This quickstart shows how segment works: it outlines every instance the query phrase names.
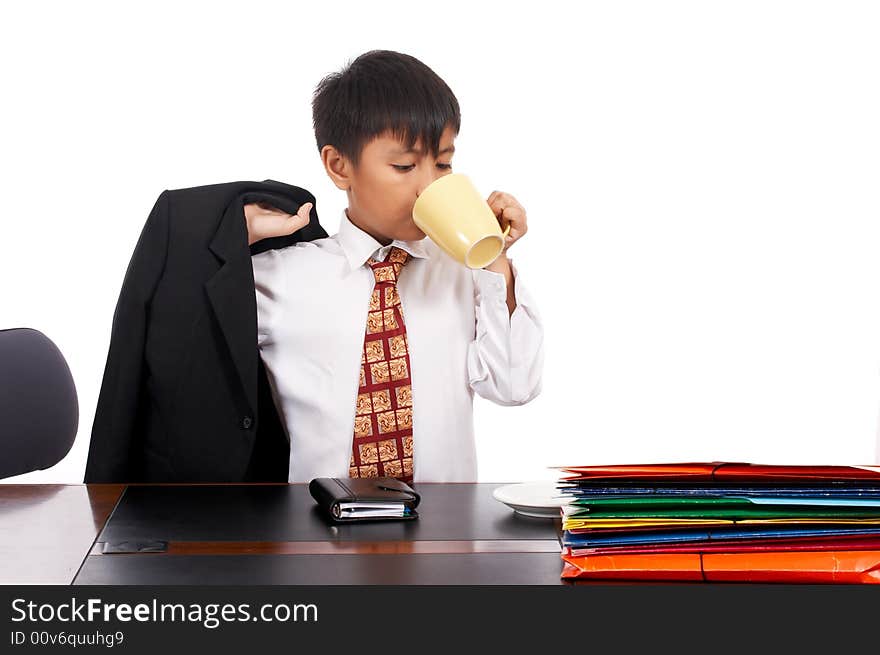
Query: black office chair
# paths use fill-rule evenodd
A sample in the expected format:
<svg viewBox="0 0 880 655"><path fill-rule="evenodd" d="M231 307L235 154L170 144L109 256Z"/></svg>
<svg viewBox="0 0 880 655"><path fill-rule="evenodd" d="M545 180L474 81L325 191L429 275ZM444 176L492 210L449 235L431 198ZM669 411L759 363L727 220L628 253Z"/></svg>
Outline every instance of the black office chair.
<svg viewBox="0 0 880 655"><path fill-rule="evenodd" d="M47 469L62 460L72 447L78 428L79 409L75 385L65 358L53 342L39 331L27 328L0 330L0 478L6 478L37 470Z"/></svg>

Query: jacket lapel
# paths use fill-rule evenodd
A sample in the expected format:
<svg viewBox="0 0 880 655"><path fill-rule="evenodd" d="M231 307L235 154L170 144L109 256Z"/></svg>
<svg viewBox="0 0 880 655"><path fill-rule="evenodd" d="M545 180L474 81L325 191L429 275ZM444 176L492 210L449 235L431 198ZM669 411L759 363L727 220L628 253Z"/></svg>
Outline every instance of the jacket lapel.
<svg viewBox="0 0 880 655"><path fill-rule="evenodd" d="M243 208L248 202L266 201L287 213L295 213L303 202L315 202L314 196L307 190L272 180L242 183L225 209L209 247L222 266L205 285L206 291L224 338L248 403L250 416L256 416L258 408L258 362L256 298L251 255L272 248L282 248L297 242L327 237L327 233L318 221L315 206L311 211L311 223L292 235L261 240L249 248L247 244L247 232Z"/></svg>
<svg viewBox="0 0 880 655"><path fill-rule="evenodd" d="M247 232L244 218L242 197L237 195L225 210L209 248L222 262L221 268L206 284L207 294L224 337L250 409L250 415L255 417L257 409L257 384L258 360L256 306L253 272L247 241Z"/></svg>

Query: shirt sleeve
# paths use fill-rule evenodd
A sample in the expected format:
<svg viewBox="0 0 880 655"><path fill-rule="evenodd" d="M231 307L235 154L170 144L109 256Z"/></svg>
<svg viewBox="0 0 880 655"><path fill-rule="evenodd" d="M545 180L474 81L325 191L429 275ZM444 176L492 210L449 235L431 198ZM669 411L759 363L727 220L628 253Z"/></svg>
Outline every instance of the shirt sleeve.
<svg viewBox="0 0 880 655"><path fill-rule="evenodd" d="M273 343L276 326L280 323L283 310L283 300L286 284L286 278L283 267L283 256L280 250L269 250L251 257L254 277L257 309L257 338L259 348Z"/></svg>
<svg viewBox="0 0 880 655"><path fill-rule="evenodd" d="M521 405L535 398L541 392L544 354L543 349L543 325L534 301L511 260L516 308L511 315L508 310L506 282L503 274L481 269L473 271L475 293L476 339L468 345L467 365L470 388L479 395L500 405Z"/></svg>

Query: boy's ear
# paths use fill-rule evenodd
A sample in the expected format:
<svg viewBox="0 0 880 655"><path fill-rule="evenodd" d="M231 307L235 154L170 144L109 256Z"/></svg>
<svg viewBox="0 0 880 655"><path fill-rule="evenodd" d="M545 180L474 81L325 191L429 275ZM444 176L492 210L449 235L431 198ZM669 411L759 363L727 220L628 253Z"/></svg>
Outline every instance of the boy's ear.
<svg viewBox="0 0 880 655"><path fill-rule="evenodd" d="M350 177L352 168L350 161L345 156L341 155L335 147L331 145L325 145L322 149L321 156L326 172L336 186L342 190L348 190L351 185Z"/></svg>

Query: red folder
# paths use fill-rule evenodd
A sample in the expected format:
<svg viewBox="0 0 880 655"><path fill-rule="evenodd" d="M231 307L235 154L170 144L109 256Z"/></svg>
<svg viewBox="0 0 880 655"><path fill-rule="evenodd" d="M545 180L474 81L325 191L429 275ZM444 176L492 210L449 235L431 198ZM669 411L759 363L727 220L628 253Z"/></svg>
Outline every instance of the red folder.
<svg viewBox="0 0 880 655"><path fill-rule="evenodd" d="M675 464L619 465L597 466L559 467L563 471L574 475L565 481L573 479L606 480L630 478L644 479L670 478L694 481L712 481L712 473L719 464L709 463L679 463Z"/></svg>
<svg viewBox="0 0 880 655"><path fill-rule="evenodd" d="M880 483L880 466L820 466L798 465L773 465L740 463L714 462L710 463L686 463L564 467L557 469L573 475L562 481L582 480L586 481L621 480L625 479L680 482L698 482L719 481L732 483L743 482L769 482L790 483L866 481Z"/></svg>

